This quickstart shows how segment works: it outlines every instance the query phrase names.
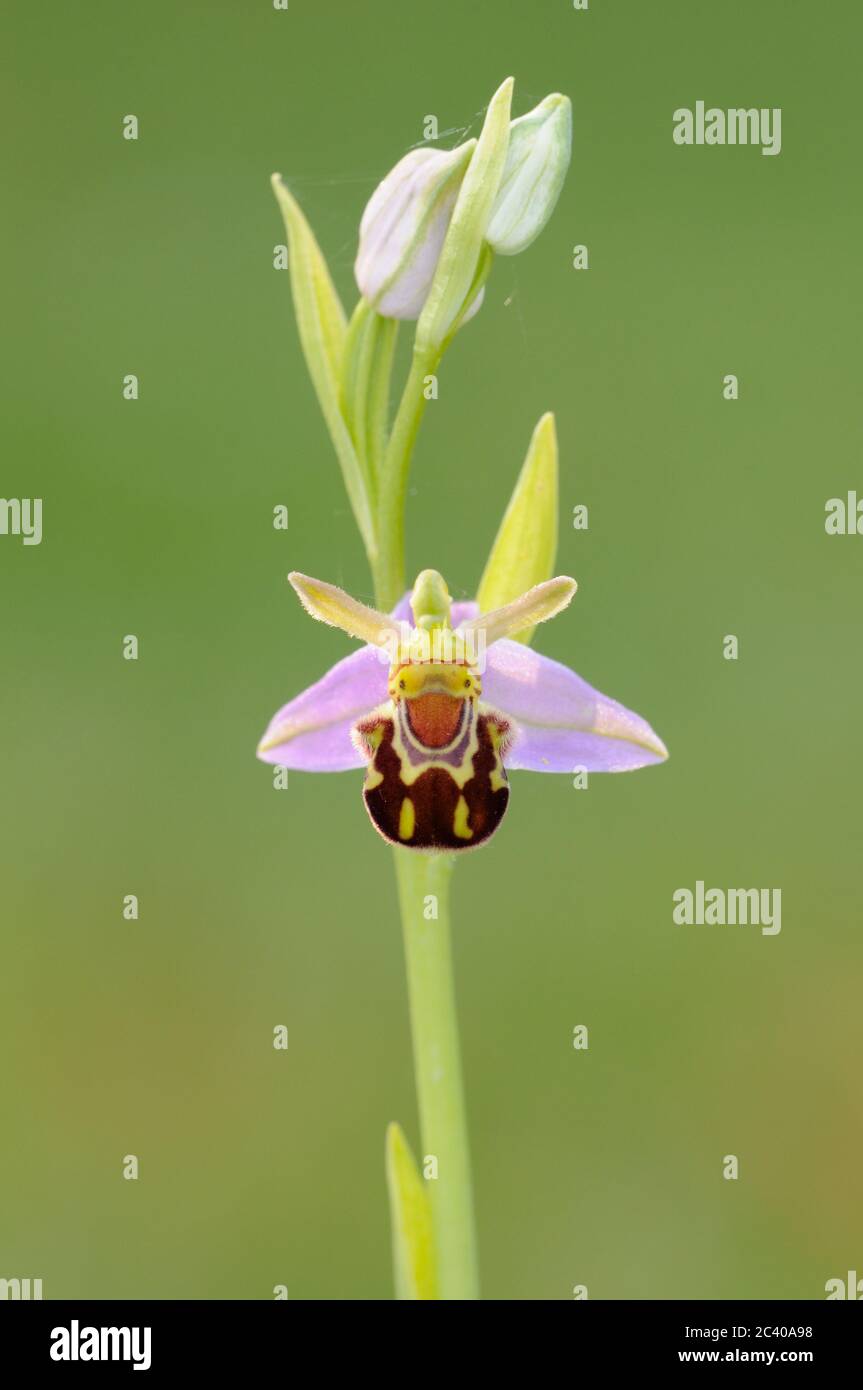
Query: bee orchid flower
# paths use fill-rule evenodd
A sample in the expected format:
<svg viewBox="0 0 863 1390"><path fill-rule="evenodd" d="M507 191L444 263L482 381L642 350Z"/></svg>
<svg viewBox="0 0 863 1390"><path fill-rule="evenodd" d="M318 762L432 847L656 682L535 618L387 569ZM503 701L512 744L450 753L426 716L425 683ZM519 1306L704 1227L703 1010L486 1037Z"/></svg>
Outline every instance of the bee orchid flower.
<svg viewBox="0 0 863 1390"><path fill-rule="evenodd" d="M509 773L519 769L570 775L582 786L584 773L628 771L665 760L667 749L644 719L592 687L571 669L531 650L534 628L565 610L576 591L575 580L554 575L558 536L558 456L554 416L547 412L538 423L476 591L476 602L453 602L440 573L425 569L406 596L404 567L407 482L429 385L462 324L478 309L496 256L517 255L533 243L553 213L571 158L571 104L555 92L525 115L512 119L513 78L508 77L493 94L477 137L450 151L421 147L408 152L375 190L362 217L355 271L361 299L347 316L314 235L293 195L278 174L272 182L287 227L291 286L301 345L368 558L378 609L368 607L333 585L294 572L288 577L309 615L346 633L362 645L276 713L257 748L259 758L280 768L322 773L364 768L363 800L375 829L392 845L404 942L422 1154L435 1156L435 1174L422 1171L399 1125L388 1126L386 1148L396 1294L399 1299L474 1299L479 1297L478 1264L452 964L449 888L458 855L489 841L501 824L510 796ZM416 324L398 407L389 410L398 319ZM469 433L462 443L464 467L473 467L479 451ZM482 481L495 490L495 472Z"/></svg>
<svg viewBox="0 0 863 1390"><path fill-rule="evenodd" d="M297 573L288 576L308 613L365 643L276 713L257 748L262 761L302 771L331 772L365 767L364 801L374 826L387 841L429 853L458 851L480 846L498 829L509 799L508 769L561 773L630 771L665 760L668 750L645 720L595 689L568 667L541 655L512 638L567 608L576 588L575 580L562 576L541 583L504 607L482 614L476 602L452 603L442 576L428 569L418 577L412 593L389 615L368 608L334 586Z"/></svg>

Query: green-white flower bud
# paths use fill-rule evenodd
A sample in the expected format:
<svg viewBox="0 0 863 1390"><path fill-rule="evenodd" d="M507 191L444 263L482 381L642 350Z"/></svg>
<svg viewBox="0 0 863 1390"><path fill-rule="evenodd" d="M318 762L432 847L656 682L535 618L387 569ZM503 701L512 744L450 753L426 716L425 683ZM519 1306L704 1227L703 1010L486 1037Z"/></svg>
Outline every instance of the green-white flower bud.
<svg viewBox="0 0 863 1390"><path fill-rule="evenodd" d="M506 162L486 236L487 241L495 252L502 255L514 255L526 249L540 233L550 218L560 194L571 156L571 104L568 97L553 93L530 112L511 123Z"/></svg>
<svg viewBox="0 0 863 1390"><path fill-rule="evenodd" d="M355 273L360 292L379 315L400 319L419 319L432 282L461 184L477 142L472 140L449 152L426 147L410 151L391 171L373 193L362 218Z"/></svg>

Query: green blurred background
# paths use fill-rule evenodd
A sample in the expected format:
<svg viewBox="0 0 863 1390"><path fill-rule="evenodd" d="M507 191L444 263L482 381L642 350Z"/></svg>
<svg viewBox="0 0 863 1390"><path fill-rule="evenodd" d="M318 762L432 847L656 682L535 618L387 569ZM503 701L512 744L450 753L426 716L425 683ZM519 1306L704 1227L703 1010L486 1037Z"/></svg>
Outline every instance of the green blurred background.
<svg viewBox="0 0 863 1390"><path fill-rule="evenodd" d="M45 1297L270 1298L277 1282L294 1298L385 1299L392 1292L382 1136L392 1117L418 1142L401 949L390 855L365 820L358 774L292 777L280 793L253 748L273 710L350 649L345 638L305 619L284 578L293 566L371 596L370 578L298 346L287 278L271 262L284 233L267 180L278 168L300 198L349 303L357 221L375 184L436 114L442 130L473 125L502 77L515 73L517 113L557 88L574 101L573 169L552 224L525 256L497 261L483 310L450 352L418 446L409 504L409 568L439 567L457 595L472 593L538 415L555 410L562 452L560 566L581 584L576 604L536 644L650 719L672 750L668 766L573 787L569 778L514 774L510 813L495 843L459 866L454 893L457 969L485 1296L565 1300L583 1282L593 1298L824 1298L824 1281L861 1267L860 734L862 540L824 535L824 501L860 484L860 6L787 0L572 5L568 2L292 0L285 14L265 0L31 5L4 5L6 190L3 495L44 497L43 545L2 537L2 880L0 1277L42 1277ZM698 101L783 108L783 152L674 146L671 112ZM783 931L673 926L671 893L701 878L714 885L782 888ZM589 532L570 529L574 504L589 504ZM573 244L589 245L590 271L571 269ZM140 637L138 663L120 657L125 633ZM139 1155L140 1181L122 1180L124 1154ZM275 504L290 506L289 532L271 529ZM140 921L122 920L126 893L140 895ZM740 1181L722 1180L724 1154L740 1157ZM140 376L140 400L122 400L124 374ZM727 372L740 376L740 401L721 399ZM724 634L739 635L740 661L722 659ZM120 138L127 112L141 121L137 144ZM572 1050L575 1024L589 1025L590 1051ZM277 1023L290 1027L289 1052L272 1050Z"/></svg>

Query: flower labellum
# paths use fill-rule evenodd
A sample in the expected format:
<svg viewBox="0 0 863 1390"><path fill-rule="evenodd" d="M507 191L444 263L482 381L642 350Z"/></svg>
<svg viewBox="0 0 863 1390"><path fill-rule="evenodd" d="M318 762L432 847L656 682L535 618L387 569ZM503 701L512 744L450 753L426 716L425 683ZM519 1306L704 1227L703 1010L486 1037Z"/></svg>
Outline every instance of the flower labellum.
<svg viewBox="0 0 863 1390"><path fill-rule="evenodd" d="M427 298L461 184L477 141L471 140L449 152L427 147L412 150L396 165L375 190L362 216L355 274L361 294L381 316L402 319L418 319Z"/></svg>
<svg viewBox="0 0 863 1390"><path fill-rule="evenodd" d="M535 109L511 123L506 162L486 236L488 243L497 254L514 255L526 249L536 238L549 220L559 197L571 158L571 104L568 98L559 94L552 94L544 99Z"/></svg>
<svg viewBox="0 0 863 1390"><path fill-rule="evenodd" d="M508 767L569 773L575 769L620 771L660 762L668 756L663 743L643 719L593 689L573 672L510 638L562 612L576 591L575 580L562 576L538 584L512 602L483 614L476 604L452 604L443 578L429 569L420 575L410 600L415 626L399 644L408 609L404 603L390 616L368 608L334 586L296 573L288 576L309 614L368 644L276 714L258 748L263 761L310 771L334 771L365 765L364 802L374 826L389 842L426 853L462 851L484 844L499 827L509 800ZM470 659L479 637L483 661ZM378 659L382 648L391 656L387 667Z"/></svg>

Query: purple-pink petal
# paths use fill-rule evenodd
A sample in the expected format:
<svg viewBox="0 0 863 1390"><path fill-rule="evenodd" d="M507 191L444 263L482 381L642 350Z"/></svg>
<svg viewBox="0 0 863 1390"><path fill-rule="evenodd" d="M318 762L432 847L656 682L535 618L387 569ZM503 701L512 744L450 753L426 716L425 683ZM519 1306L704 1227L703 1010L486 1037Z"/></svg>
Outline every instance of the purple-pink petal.
<svg viewBox="0 0 863 1390"><path fill-rule="evenodd" d="M647 721L592 687L569 668L509 639L502 639L488 648L482 684L482 700L510 717L516 726L514 742L505 762L509 768L569 773L579 769L589 771L625 771L664 761L668 752Z"/></svg>
<svg viewBox="0 0 863 1390"><path fill-rule="evenodd" d="M353 745L350 730L356 721L387 698L388 667L379 650L370 646L365 646L337 663L317 682L309 687L278 711L270 723L259 747L258 756L266 762L304 771L333 772L364 766L366 761ZM280 741L266 748L275 739Z"/></svg>
<svg viewBox="0 0 863 1390"><path fill-rule="evenodd" d="M350 730L356 721L387 698L388 667L377 648L367 646L338 662L322 678L280 709L270 722L258 748L258 756L262 761L296 770L320 772L336 772L364 766L366 761L354 746ZM410 593L405 593L391 614L398 621L411 622Z"/></svg>
<svg viewBox="0 0 863 1390"><path fill-rule="evenodd" d="M476 618L479 614L479 605L474 601L457 601L452 604L451 611L451 624L454 629L462 623L470 618Z"/></svg>

